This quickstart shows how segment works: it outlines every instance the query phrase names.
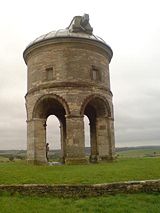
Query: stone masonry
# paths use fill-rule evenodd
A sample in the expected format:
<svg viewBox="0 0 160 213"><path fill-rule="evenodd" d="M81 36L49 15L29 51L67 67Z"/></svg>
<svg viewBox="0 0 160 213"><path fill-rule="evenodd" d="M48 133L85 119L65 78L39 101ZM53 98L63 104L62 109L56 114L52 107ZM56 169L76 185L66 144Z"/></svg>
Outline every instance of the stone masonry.
<svg viewBox="0 0 160 213"><path fill-rule="evenodd" d="M31 196L35 195L38 196L51 196L55 197L74 198L80 198L98 196L105 196L118 194L127 193L125 194L142 193L160 193L160 180L145 180L143 181L121 182L115 183L93 184L47 184L32 184L4 185L0 185L0 194L6 193L6 192L12 195L18 194L22 195Z"/></svg>
<svg viewBox="0 0 160 213"><path fill-rule="evenodd" d="M114 150L115 146L114 137L114 121L112 99L112 95L110 87L109 64L113 54L111 48L100 38L92 34L93 30L89 23L89 16L85 14L84 16L77 16L73 18L69 27L63 30L53 31L45 35L39 37L27 46L24 52L24 59L27 66L28 85L27 86L26 102L27 118L27 158L28 162L41 164L47 162L46 155L46 122L49 115L54 115L59 119L61 132L61 147L63 154L63 162L69 164L73 164L86 163L84 136L84 114L88 117L90 124L90 134L91 152L90 161L94 162L102 160L110 160L114 158Z"/></svg>

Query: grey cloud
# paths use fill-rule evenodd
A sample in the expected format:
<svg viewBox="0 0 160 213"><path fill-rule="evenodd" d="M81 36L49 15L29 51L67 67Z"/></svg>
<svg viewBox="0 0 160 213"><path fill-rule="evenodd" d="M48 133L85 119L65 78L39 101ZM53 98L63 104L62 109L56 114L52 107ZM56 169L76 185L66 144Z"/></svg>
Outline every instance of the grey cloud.
<svg viewBox="0 0 160 213"><path fill-rule="evenodd" d="M160 132L159 130L160 116L159 112L160 106L159 94L157 90L155 91L149 90L145 90L145 92L136 97L132 98L130 97L126 97L125 101L119 102L117 100L115 107L115 118L116 136L117 144L121 143L122 144L132 144L134 141L134 145L135 144L137 140L137 144L142 145L140 144L147 145L150 140L150 144L155 144L160 145Z"/></svg>

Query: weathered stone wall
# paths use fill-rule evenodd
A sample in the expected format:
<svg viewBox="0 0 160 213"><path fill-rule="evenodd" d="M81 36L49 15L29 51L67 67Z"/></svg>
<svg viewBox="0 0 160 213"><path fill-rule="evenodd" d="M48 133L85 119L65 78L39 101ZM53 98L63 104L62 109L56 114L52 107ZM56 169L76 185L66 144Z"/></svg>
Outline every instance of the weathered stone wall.
<svg viewBox="0 0 160 213"><path fill-rule="evenodd" d="M28 120L32 119L33 117L33 115L34 107L36 103L42 96L50 94L53 94L63 98L67 103L73 115L80 115L80 111L82 106L86 99L90 97L91 96L96 95L100 96L105 97L108 102L110 106L111 109L112 107L112 97L111 95L107 93L107 91L99 89L96 85L88 87L88 84L82 86L81 87L79 83L79 87L69 84L69 86L63 86L63 84L60 86L58 86L54 88L54 86L53 84L53 88L43 89L39 89L36 91L26 96L26 100L28 115ZM111 115L113 118L113 111L111 111L112 115Z"/></svg>
<svg viewBox="0 0 160 213"><path fill-rule="evenodd" d="M112 108L112 95L110 90L109 67L109 59L106 53L101 47L97 47L94 43L88 44L79 43L79 41L67 43L67 39L66 42L58 42L58 44L52 44L37 48L29 54L27 58L28 76L28 90L26 98L27 107L28 115L28 120L32 118L33 107L38 99L42 96L46 94L56 94L62 97L66 100L72 111L72 114L79 113L79 108L82 104L86 97L90 95L97 94L104 96L107 100ZM94 66L101 74L101 80L93 80L91 74L91 73ZM53 80L46 80L45 76L46 74L46 68L53 67Z"/></svg>
<svg viewBox="0 0 160 213"><path fill-rule="evenodd" d="M33 51L27 54L26 61L28 69L28 90L29 90L41 84L45 84L47 81L45 77L46 73L46 68L53 67L54 75L53 82L82 82L95 82L91 78L91 69L95 69L100 71L101 75L99 81L97 78L97 84L102 85L110 90L109 66L109 62L110 60L107 55L106 51L107 48L102 49L102 48L99 44L99 48L95 42L88 41L87 43L82 40L76 39L77 40L72 39L72 42L68 42L68 39L58 39L56 44L56 39L53 43L47 44L42 47L35 48Z"/></svg>
<svg viewBox="0 0 160 213"><path fill-rule="evenodd" d="M120 193L138 193L142 192L149 193L160 193L160 180L152 180L148 181L140 181L126 182L116 183L104 184L84 185L80 184L74 185L66 185L68 184L60 185L51 185L35 184L13 185L0 185L0 194L7 192L12 195L19 193L19 194L24 195L30 196L31 195L45 196L64 197L69 197L73 198L86 197L101 196L112 195Z"/></svg>

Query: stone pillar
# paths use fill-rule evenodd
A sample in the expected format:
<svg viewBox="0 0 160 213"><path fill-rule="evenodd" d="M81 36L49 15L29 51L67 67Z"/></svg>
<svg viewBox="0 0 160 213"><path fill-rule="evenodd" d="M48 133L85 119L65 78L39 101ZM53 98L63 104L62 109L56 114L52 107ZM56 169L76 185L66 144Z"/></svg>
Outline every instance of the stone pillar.
<svg viewBox="0 0 160 213"><path fill-rule="evenodd" d="M62 123L60 121L60 127L59 125L60 131L60 135L61 149L61 156L60 156L62 159L63 162L63 158L64 156L63 157L64 153L64 141L63 136L64 138L63 133L64 132Z"/></svg>
<svg viewBox="0 0 160 213"><path fill-rule="evenodd" d="M94 122L90 122L90 141L91 149L90 162L97 162L98 158L97 145L97 140L96 129L96 125L95 120Z"/></svg>
<svg viewBox="0 0 160 213"><path fill-rule="evenodd" d="M27 146L27 158L28 162L32 162L36 164L42 164L47 163L46 154L46 120L44 119L35 118L30 121L28 121L28 125L27 132L28 136L27 141L28 139Z"/></svg>
<svg viewBox="0 0 160 213"><path fill-rule="evenodd" d="M97 132L96 130L97 136L97 144L99 156L99 160L106 160L110 159L110 138L108 132L109 134L108 123L108 119L105 117L98 117L96 120L96 128Z"/></svg>
<svg viewBox="0 0 160 213"><path fill-rule="evenodd" d="M65 164L66 150L66 122L64 122L63 125L63 161Z"/></svg>
<svg viewBox="0 0 160 213"><path fill-rule="evenodd" d="M35 148L34 133L34 121L32 120L27 120L27 161L30 163L34 163L35 161Z"/></svg>
<svg viewBox="0 0 160 213"><path fill-rule="evenodd" d="M114 119L110 117L108 117L107 120L108 131L109 139L109 155L111 160L115 158L115 142L114 127Z"/></svg>
<svg viewBox="0 0 160 213"><path fill-rule="evenodd" d="M61 122L63 121L60 121L60 134L61 138L60 136L61 144L61 158L63 163L65 163L66 150L65 146L66 148L66 126L65 121Z"/></svg>
<svg viewBox="0 0 160 213"><path fill-rule="evenodd" d="M87 161L85 157L85 152L84 133L84 127L83 116L70 116L66 117L66 136L67 134L66 142L66 152L65 163L68 164L83 164L87 163Z"/></svg>

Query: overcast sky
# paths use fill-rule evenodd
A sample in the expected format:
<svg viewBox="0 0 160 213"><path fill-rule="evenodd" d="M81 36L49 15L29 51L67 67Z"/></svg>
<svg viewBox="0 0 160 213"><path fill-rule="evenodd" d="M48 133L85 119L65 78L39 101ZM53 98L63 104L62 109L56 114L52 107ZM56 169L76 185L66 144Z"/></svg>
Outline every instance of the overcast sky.
<svg viewBox="0 0 160 213"><path fill-rule="evenodd" d="M94 30L94 34L101 37L110 45L113 50L114 55L110 65L111 87L113 94L115 121L116 146L160 145L160 11L160 0L91 0L82 0L78 1L72 0L60 0L56 1L52 0L13 0L1 0L0 3L0 149L26 149L26 119L25 102L24 97L26 93L26 67L22 55L25 48L32 40L41 35L51 31L66 28L69 24L74 15L82 15L89 12L90 18L90 23ZM56 147L58 146L58 121L51 119L55 126L53 132L54 138L53 140Z"/></svg>

